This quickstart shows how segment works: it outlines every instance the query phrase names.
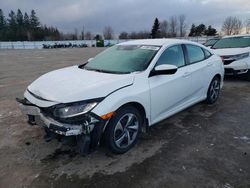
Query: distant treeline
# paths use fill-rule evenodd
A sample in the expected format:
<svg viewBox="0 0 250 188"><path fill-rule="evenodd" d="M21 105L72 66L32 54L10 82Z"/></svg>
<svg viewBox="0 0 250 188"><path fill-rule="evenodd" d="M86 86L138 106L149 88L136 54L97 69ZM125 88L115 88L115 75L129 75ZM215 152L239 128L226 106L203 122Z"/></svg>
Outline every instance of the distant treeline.
<svg viewBox="0 0 250 188"><path fill-rule="evenodd" d="M61 32L55 27L49 27L41 23L35 11L31 10L29 15L26 11L23 15L22 10L18 9L15 13L12 9L6 17L1 8L0 11L0 41L45 41L68 40L79 40L77 39L86 40L103 40L101 39L110 40L116 38L114 30L111 26L106 26L104 29L102 34L92 34L91 31L84 32L84 25L82 31L78 32L77 28L75 28L73 33L69 33L65 34ZM190 36L192 37L197 36L213 36L217 35L217 30L211 26L212 25L207 26L202 23L198 25L192 24L191 29L187 24L185 15L175 15L160 21L156 18L155 18L151 31L149 30L130 32L122 31L119 35L119 39L135 39L158 38L172 38ZM236 34L241 32L243 25L241 21L235 17L228 17L223 24L222 31L227 34ZM250 19L246 27L248 33L250 30Z"/></svg>
<svg viewBox="0 0 250 188"><path fill-rule="evenodd" d="M38 17L36 16L36 12L32 9L29 15L26 11L23 15L22 10L18 9L15 13L12 9L9 13L7 19L3 12L1 8L0 11L0 41L30 41L51 40L59 40L60 38L60 34L57 28L53 27L48 27L45 25L41 25L41 24Z"/></svg>

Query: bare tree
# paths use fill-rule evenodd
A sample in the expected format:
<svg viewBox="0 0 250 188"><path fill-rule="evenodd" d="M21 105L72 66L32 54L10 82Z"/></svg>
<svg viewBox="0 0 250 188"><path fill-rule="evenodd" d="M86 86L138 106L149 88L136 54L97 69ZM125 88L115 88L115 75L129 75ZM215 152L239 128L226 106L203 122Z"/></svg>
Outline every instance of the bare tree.
<svg viewBox="0 0 250 188"><path fill-rule="evenodd" d="M128 34L128 39L146 39L151 38L151 33L148 31L141 31L137 32L132 32Z"/></svg>
<svg viewBox="0 0 250 188"><path fill-rule="evenodd" d="M92 40L93 37L91 32L89 31L87 31L85 35L85 39L88 40Z"/></svg>
<svg viewBox="0 0 250 188"><path fill-rule="evenodd" d="M78 40L78 29L76 28L74 29L73 40Z"/></svg>
<svg viewBox="0 0 250 188"><path fill-rule="evenodd" d="M106 26L103 31L103 35L106 40L114 39L113 38L114 33L112 28L110 27L112 26Z"/></svg>
<svg viewBox="0 0 250 188"><path fill-rule="evenodd" d="M229 16L231 17L227 17L224 22L222 27L222 31L227 35L229 35L240 34L243 27L243 25L241 21L241 20L236 17L235 17Z"/></svg>
<svg viewBox="0 0 250 188"><path fill-rule="evenodd" d="M243 25L241 20L237 19L236 20L234 30L234 34L240 34L242 31Z"/></svg>
<svg viewBox="0 0 250 188"><path fill-rule="evenodd" d="M185 15L181 14L183 15L179 15L178 20L179 27L179 31L180 37L184 37L186 33L187 26L186 23L186 19Z"/></svg>
<svg viewBox="0 0 250 188"><path fill-rule="evenodd" d="M81 32L81 39L84 40L85 38L85 34L84 31L85 33L84 29L85 31L84 24Z"/></svg>
<svg viewBox="0 0 250 188"><path fill-rule="evenodd" d="M160 23L160 32L162 37L167 37L168 35L169 25L168 21L164 20Z"/></svg>
<svg viewBox="0 0 250 188"><path fill-rule="evenodd" d="M119 39L128 39L128 33L126 32L121 32L119 36Z"/></svg>
<svg viewBox="0 0 250 188"><path fill-rule="evenodd" d="M245 24L246 29L246 33L249 34L250 32L250 19L247 19L246 22L246 26Z"/></svg>
<svg viewBox="0 0 250 188"><path fill-rule="evenodd" d="M169 31L170 37L176 37L177 36L177 32L178 24L177 17L175 16L171 16L169 22L169 28L170 26Z"/></svg>

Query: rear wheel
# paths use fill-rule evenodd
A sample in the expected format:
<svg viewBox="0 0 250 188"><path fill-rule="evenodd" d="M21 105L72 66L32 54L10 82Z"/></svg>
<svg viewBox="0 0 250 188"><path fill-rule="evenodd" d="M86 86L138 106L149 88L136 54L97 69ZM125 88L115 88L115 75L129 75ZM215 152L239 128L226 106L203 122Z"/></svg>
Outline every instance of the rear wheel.
<svg viewBox="0 0 250 188"><path fill-rule="evenodd" d="M212 104L216 102L219 96L220 92L220 79L217 75L216 77L214 77L210 84L209 88L207 92L207 97L206 101L208 104Z"/></svg>
<svg viewBox="0 0 250 188"><path fill-rule="evenodd" d="M105 131L104 138L108 147L113 153L120 154L127 152L130 149L136 144L141 127L143 122L143 118L141 116L139 112L135 107L131 106L127 106L118 110L115 115L110 121Z"/></svg>

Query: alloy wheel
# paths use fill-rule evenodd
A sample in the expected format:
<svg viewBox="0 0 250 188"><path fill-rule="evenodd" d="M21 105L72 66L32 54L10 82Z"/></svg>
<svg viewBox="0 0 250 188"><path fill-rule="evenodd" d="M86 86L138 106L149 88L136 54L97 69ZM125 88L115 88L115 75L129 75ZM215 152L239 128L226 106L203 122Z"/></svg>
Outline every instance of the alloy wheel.
<svg viewBox="0 0 250 188"><path fill-rule="evenodd" d="M135 114L129 113L127 113L120 118L115 127L114 133L114 137L115 145L119 148L126 148L130 146L135 140L139 130L139 123L138 119Z"/></svg>

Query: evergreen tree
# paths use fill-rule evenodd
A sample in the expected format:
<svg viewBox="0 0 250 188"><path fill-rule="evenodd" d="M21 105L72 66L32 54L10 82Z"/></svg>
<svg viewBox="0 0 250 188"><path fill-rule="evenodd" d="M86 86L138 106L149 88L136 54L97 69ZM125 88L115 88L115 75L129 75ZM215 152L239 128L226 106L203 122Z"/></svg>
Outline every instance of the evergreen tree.
<svg viewBox="0 0 250 188"><path fill-rule="evenodd" d="M9 14L8 24L11 30L12 28L13 30L16 29L17 25L17 20L15 12L12 10L11 11Z"/></svg>
<svg viewBox="0 0 250 188"><path fill-rule="evenodd" d="M4 15L2 9L0 9L0 41L1 39L1 38L5 38L6 28L7 24L6 26L6 20Z"/></svg>
<svg viewBox="0 0 250 188"><path fill-rule="evenodd" d="M24 26L26 29L29 28L30 24L30 20L28 15L25 11L24 17L24 21L23 19L24 25Z"/></svg>
<svg viewBox="0 0 250 188"><path fill-rule="evenodd" d="M34 28L32 29L39 27L40 23L38 17L37 18L36 13L33 9L31 12L30 19L30 24L31 28Z"/></svg>
<svg viewBox="0 0 250 188"><path fill-rule="evenodd" d="M2 9L0 9L0 30L3 30L6 26L6 20L4 15Z"/></svg>
<svg viewBox="0 0 250 188"><path fill-rule="evenodd" d="M195 24L192 24L190 31L189 36L195 36L196 31L196 27Z"/></svg>
<svg viewBox="0 0 250 188"><path fill-rule="evenodd" d="M20 9L17 10L17 14L16 18L18 26L21 26L22 27L24 23L24 20L23 15Z"/></svg>
<svg viewBox="0 0 250 188"><path fill-rule="evenodd" d="M196 36L198 36L205 35L206 27L204 24L201 24L197 26L196 29Z"/></svg>
<svg viewBox="0 0 250 188"><path fill-rule="evenodd" d="M207 30L205 32L206 35L209 36L215 36L217 34L217 30L210 25L209 25Z"/></svg>
<svg viewBox="0 0 250 188"><path fill-rule="evenodd" d="M17 36L17 32L16 34L17 28L17 21L15 12L12 9L9 14L9 19L8 17L7 22L8 28L6 30L6 34L7 34L6 38L7 40L11 40L13 41L18 39Z"/></svg>
<svg viewBox="0 0 250 188"><path fill-rule="evenodd" d="M6 20L3 12L0 8L0 41L15 41L36 40L60 40L61 35L57 28L44 26L40 26L39 20L34 10L31 11L31 15L30 16L25 12L23 16L21 9L18 9L16 14L14 11L10 11L8 19Z"/></svg>
<svg viewBox="0 0 250 188"><path fill-rule="evenodd" d="M151 34L152 38L159 38L160 36L160 24L158 18L155 18L155 19L152 29Z"/></svg>

